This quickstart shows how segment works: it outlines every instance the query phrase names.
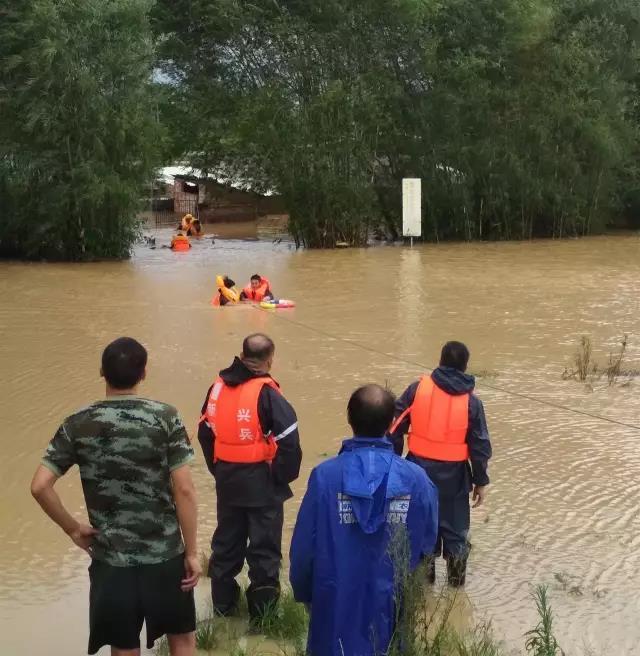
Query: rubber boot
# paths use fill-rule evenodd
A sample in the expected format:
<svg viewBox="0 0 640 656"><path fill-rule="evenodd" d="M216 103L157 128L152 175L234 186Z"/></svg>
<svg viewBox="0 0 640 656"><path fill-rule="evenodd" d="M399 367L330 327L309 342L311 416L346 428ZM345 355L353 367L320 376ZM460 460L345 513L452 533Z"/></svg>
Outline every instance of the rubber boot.
<svg viewBox="0 0 640 656"><path fill-rule="evenodd" d="M436 561L435 556L426 556L423 560L424 564L427 583L431 584L435 584L436 574Z"/></svg>
<svg viewBox="0 0 640 656"><path fill-rule="evenodd" d="M251 584L247 590L246 595L250 620L253 623L261 624L265 616L272 614L276 611L280 595L280 590L279 586L262 586L258 587Z"/></svg>
<svg viewBox="0 0 640 656"><path fill-rule="evenodd" d="M228 582L218 582L211 578L211 594L213 609L216 614L222 616L227 616L237 614L240 592L240 588L235 580Z"/></svg>
<svg viewBox="0 0 640 656"><path fill-rule="evenodd" d="M465 556L460 557L452 556L447 556L447 577L449 586L454 587L461 587L465 585L466 577L467 557Z"/></svg>

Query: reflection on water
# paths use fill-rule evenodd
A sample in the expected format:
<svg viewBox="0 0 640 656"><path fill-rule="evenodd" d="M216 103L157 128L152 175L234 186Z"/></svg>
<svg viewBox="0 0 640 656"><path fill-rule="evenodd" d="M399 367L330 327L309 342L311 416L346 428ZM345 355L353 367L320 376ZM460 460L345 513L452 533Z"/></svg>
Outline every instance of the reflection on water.
<svg viewBox="0 0 640 656"><path fill-rule="evenodd" d="M640 369L640 241L635 236L556 242L400 247L298 253L286 243L200 240L187 255L140 246L131 262L78 265L1 263L0 268L0 360L3 364L0 414L3 419L0 513L0 651L1 655L84 653L87 635L87 559L43 516L28 494L28 482L45 446L63 416L103 394L98 372L101 347L117 336L128 333L144 341L151 355L143 393L175 404L193 432L202 400L218 369L229 363L247 332L266 331L277 341L275 374L298 412L305 456L295 498L286 504L286 541L311 468L334 450L347 432L344 405L354 386L370 381L387 382L398 392L436 361L442 341L456 337L472 347L472 370L496 372L497 377L479 383L495 444L490 502L473 513L473 546L467 590L475 621L489 618L510 646L522 645L522 634L536 622L530 584L549 583L559 637L568 654L580 654L585 644L603 652L630 655L640 638L636 585L640 563L640 464L638 431L541 405L489 388L489 384L627 422L640 424L638 380L626 387L596 384L594 391L559 377L582 333L590 335L602 361L623 333L629 334L628 363ZM276 294L297 300L297 309L270 313L249 307L213 309L208 305L216 273L227 273L240 283L256 272L269 276ZM214 487L199 453L194 472L200 496L201 547L206 550L215 521ZM83 510L78 475L74 472L60 482L63 499L79 515ZM170 230L157 233L157 246L169 242Z"/></svg>

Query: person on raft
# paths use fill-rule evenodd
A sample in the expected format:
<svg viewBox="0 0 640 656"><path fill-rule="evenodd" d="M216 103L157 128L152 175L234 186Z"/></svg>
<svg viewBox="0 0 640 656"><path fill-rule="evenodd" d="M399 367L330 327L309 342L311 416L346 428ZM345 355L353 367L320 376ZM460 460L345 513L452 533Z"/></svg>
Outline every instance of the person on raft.
<svg viewBox="0 0 640 656"><path fill-rule="evenodd" d="M178 230L171 240L171 249L176 250L186 250L192 247L187 236L185 236L182 230Z"/></svg>
<svg viewBox="0 0 640 656"><path fill-rule="evenodd" d="M180 224L178 229L183 231L186 232L188 231L191 225L194 220L194 217L189 213L182 217Z"/></svg>
<svg viewBox="0 0 640 656"><path fill-rule="evenodd" d="M240 298L239 292L235 289L235 282L226 275L221 277L219 274L216 278L217 292L214 296L211 302L213 306L223 306L229 304L234 304L238 302Z"/></svg>
<svg viewBox="0 0 640 656"><path fill-rule="evenodd" d="M275 298L270 288L270 284L268 279L256 273L251 276L249 284L244 287L240 295L240 300L245 300L255 302L260 302L265 300L269 300Z"/></svg>
<svg viewBox="0 0 640 656"><path fill-rule="evenodd" d="M187 236L192 237L199 239L203 236L203 232L201 223L199 219L194 218L191 222L186 232Z"/></svg>

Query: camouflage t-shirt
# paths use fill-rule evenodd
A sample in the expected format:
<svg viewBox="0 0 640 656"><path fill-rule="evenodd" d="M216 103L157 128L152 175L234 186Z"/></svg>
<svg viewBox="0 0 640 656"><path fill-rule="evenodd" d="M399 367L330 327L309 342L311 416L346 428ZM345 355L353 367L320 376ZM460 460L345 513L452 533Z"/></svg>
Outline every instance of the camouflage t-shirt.
<svg viewBox="0 0 640 656"><path fill-rule="evenodd" d="M175 408L166 404L133 396L120 396L98 401L68 417L59 428L46 450L42 464L61 477L73 464L78 464L90 523L99 531L93 542L92 557L115 566L131 566L164 562L183 552L183 545L172 492L170 473L192 459L194 455L185 428Z"/></svg>

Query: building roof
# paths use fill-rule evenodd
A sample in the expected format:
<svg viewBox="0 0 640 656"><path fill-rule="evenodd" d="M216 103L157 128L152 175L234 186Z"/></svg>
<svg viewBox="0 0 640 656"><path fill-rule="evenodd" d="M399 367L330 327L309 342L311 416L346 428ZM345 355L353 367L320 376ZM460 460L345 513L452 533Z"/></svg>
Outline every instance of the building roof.
<svg viewBox="0 0 640 656"><path fill-rule="evenodd" d="M276 195L276 190L270 189L262 193L254 190L251 182L238 176L225 173L223 169L219 169L214 173L206 173L202 170L183 165L174 165L161 168L157 177L158 180L166 184L172 184L176 178L191 180L214 181L221 185L242 191L255 193L264 196L269 196Z"/></svg>

